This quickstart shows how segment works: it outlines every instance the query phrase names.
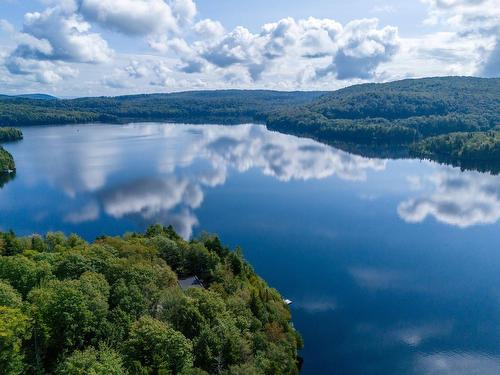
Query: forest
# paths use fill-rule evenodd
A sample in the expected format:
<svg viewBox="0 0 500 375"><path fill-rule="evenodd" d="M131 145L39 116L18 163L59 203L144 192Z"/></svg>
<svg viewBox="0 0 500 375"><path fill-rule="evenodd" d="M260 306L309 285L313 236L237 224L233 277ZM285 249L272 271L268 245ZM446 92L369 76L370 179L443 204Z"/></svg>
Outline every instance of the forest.
<svg viewBox="0 0 500 375"><path fill-rule="evenodd" d="M23 139L23 134L21 130L15 128L5 127L0 127L0 142L10 142L17 141Z"/></svg>
<svg viewBox="0 0 500 375"><path fill-rule="evenodd" d="M166 121L175 122L233 124L257 121L263 122L267 113L287 106L302 105L324 94L320 92L285 92L261 90L220 90L218 91L197 91L166 94L135 95L115 97L82 98L69 100L50 99L40 100L15 97L0 98L0 126L7 124L14 126L100 122Z"/></svg>
<svg viewBox="0 0 500 375"><path fill-rule="evenodd" d="M304 106L278 111L269 115L267 124L270 129L311 136L326 141L345 141L362 143L389 144L409 144L427 137L456 132L470 132L491 130L500 123L500 79L489 79L458 77L445 77L400 81L381 84L366 84L353 86L330 93Z"/></svg>
<svg viewBox="0 0 500 375"><path fill-rule="evenodd" d="M4 175L5 174L10 174L10 171L15 171L16 168L14 160L11 154L2 147L0 145L0 176Z"/></svg>
<svg viewBox="0 0 500 375"><path fill-rule="evenodd" d="M435 78L411 79L387 83L355 85L332 92L286 92L259 90L230 90L182 92L178 93L86 98L63 100L49 97L42 99L15 97L0 97L0 126L6 126L102 122L165 121L183 123L208 123L231 124L250 122L265 123L270 130L311 138L330 144L343 143L347 149L355 149L362 145L378 148L399 149L404 148L407 156L410 146L430 137L453 133L488 132L500 126L500 78L439 77ZM467 158L466 154L457 149L453 151L455 159ZM427 152L426 157L434 157L438 152ZM493 148L480 149L483 155ZM434 147L444 146L443 142L437 142ZM495 153L487 158L496 158ZM496 136L492 142L499 142ZM413 155L422 155L414 151Z"/></svg>
<svg viewBox="0 0 500 375"><path fill-rule="evenodd" d="M11 179L5 175L9 175L14 172L16 168L14 160L11 154L6 150L0 146L0 187L4 186L4 183ZM23 139L23 133L18 129L6 127L0 127L0 142L11 142Z"/></svg>
<svg viewBox="0 0 500 375"><path fill-rule="evenodd" d="M218 237L206 234L188 242L180 238L172 228L154 224L144 234L128 233L121 237L102 236L90 244L75 235L66 236L61 233L48 233L44 236L17 237L13 232L0 233L0 364L3 374L64 374L73 375L172 374L193 375L214 374L237 375L296 374L298 370L297 352L303 342L290 321L290 312L279 293L264 282L244 259L240 249L232 250L222 245ZM182 289L177 280L196 275L202 281L202 287Z"/></svg>
<svg viewBox="0 0 500 375"><path fill-rule="evenodd" d="M496 174L500 173L500 131L491 131L487 132L459 133L452 133L435 137L431 137L410 146L410 155L416 157L424 159L428 159L451 164L467 169L474 169L482 171L489 171Z"/></svg>

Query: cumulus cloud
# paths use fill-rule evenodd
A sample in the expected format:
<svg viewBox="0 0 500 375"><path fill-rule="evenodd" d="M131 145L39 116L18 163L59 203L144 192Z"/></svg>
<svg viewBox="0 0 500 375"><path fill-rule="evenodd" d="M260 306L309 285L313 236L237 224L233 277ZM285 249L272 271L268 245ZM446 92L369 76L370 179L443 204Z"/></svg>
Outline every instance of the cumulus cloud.
<svg viewBox="0 0 500 375"><path fill-rule="evenodd" d="M398 207L398 212L401 218L410 223L418 223L423 221L428 217L434 217L437 221L462 228L468 227L480 224L492 224L500 220L500 185L499 177L475 172L462 172L456 169L446 168L425 180L431 184L431 190L421 197L409 199L401 203Z"/></svg>
<svg viewBox="0 0 500 375"><path fill-rule="evenodd" d="M213 39L221 37L224 34L225 30L224 26L220 22L209 19L205 19L198 22L193 26L193 30L199 38L206 39Z"/></svg>
<svg viewBox="0 0 500 375"><path fill-rule="evenodd" d="M390 60L398 50L400 42L397 28L388 26L378 30L378 19L364 19L349 22L344 29L340 39L340 45L338 53L333 57L333 61L331 65L323 69L319 69L317 73L320 77L331 72L335 73L338 79L345 79L354 78L369 79L373 77L376 68L383 62Z"/></svg>
<svg viewBox="0 0 500 375"><path fill-rule="evenodd" d="M297 20L289 17L263 26L260 34L255 34L240 25L224 35L220 34L222 28L217 28L219 37L215 41L197 42L188 49L178 50L180 57L185 51L189 51L189 59L193 60L193 51L207 62L218 68L225 69L236 66L244 68L253 81L259 80L266 71L273 67L274 62L290 60L299 65L305 65L314 60L314 64L318 64L318 59L329 57L330 61L313 70L312 78L320 79L330 74L339 79L347 79L354 78L365 79L373 77L376 69L381 63L390 60L399 48L398 30L394 27L379 28L377 19L365 19L351 22L343 26L334 20L312 18ZM209 22L202 27L208 28ZM194 26L201 29L202 25Z"/></svg>
<svg viewBox="0 0 500 375"><path fill-rule="evenodd" d="M141 78L145 77L148 73L148 70L146 66L140 62L136 60L132 60L124 69L128 76L134 78Z"/></svg>
<svg viewBox="0 0 500 375"><path fill-rule="evenodd" d="M99 34L90 32L90 24L83 20L81 16L71 12L72 8L65 5L58 5L39 12L27 13L24 18L22 33L10 30L17 46L5 60L5 65L11 74L28 76L40 83L55 83L69 77L73 77L77 74L77 70L69 66L68 63L96 63L109 61L113 53L106 42Z"/></svg>
<svg viewBox="0 0 500 375"><path fill-rule="evenodd" d="M107 43L99 34L90 32L91 25L86 22L79 16L75 14L67 14L64 10L59 7L53 7L42 12L26 13L23 27L23 32L31 41L26 40L21 42L13 54L20 57L44 60L56 60L72 62L94 63L107 61L111 58L112 53Z"/></svg>
<svg viewBox="0 0 500 375"><path fill-rule="evenodd" d="M9 56L5 61L5 65L9 72L13 74L27 76L39 83L46 84L55 84L66 78L72 78L77 75L77 71L66 64L60 62L42 61L15 56Z"/></svg>
<svg viewBox="0 0 500 375"><path fill-rule="evenodd" d="M118 1L112 0L81 0L79 3L79 12L87 19L97 23L104 27L129 35L138 35L142 36L157 33L171 31L178 32L178 21L170 6L164 0L122 0Z"/></svg>
<svg viewBox="0 0 500 375"><path fill-rule="evenodd" d="M477 56L476 58L480 64L475 73L485 76L498 76L500 73L499 65L500 45L500 8L496 0L422 0L429 8L429 16L426 22L433 25L441 24L456 32L458 38L465 40L469 39L474 40L477 45L475 52Z"/></svg>

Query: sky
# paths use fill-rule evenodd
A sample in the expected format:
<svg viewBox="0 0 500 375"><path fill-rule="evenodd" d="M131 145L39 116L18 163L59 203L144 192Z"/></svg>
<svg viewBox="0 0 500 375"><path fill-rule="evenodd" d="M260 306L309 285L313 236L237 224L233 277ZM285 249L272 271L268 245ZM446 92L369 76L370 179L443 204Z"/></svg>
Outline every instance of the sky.
<svg viewBox="0 0 500 375"><path fill-rule="evenodd" d="M307 0L0 0L0 93L15 94L42 92L62 97L90 96L232 88L290 90L332 90L358 83L381 82L418 77L457 75L492 77L500 77L500 0Z"/></svg>

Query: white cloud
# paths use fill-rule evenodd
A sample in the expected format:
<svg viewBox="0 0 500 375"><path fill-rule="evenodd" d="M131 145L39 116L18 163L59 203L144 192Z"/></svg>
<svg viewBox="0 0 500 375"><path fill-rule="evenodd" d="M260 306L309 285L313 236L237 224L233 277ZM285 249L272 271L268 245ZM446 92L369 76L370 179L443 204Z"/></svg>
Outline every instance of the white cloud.
<svg viewBox="0 0 500 375"><path fill-rule="evenodd" d="M11 56L5 60L5 65L11 74L27 76L39 83L46 84L55 84L67 78L71 78L76 76L78 72L66 64L58 62L46 61L41 61L33 59L26 59L21 57Z"/></svg>
<svg viewBox="0 0 500 375"><path fill-rule="evenodd" d="M338 79L346 79L355 78L368 79L373 78L376 68L383 62L390 60L398 50L400 44L397 28L388 26L378 30L378 19L364 19L349 22L345 27L340 37L339 43L340 45L339 50L333 58L332 64L325 68L317 70L317 75L323 76L329 73L335 73Z"/></svg>
<svg viewBox="0 0 500 375"><path fill-rule="evenodd" d="M126 73L131 77L134 78L141 78L145 77L148 73L148 71L147 67L140 62L136 60L132 60L125 68Z"/></svg>
<svg viewBox="0 0 500 375"><path fill-rule="evenodd" d="M297 20L289 17L263 26L260 34L255 34L240 26L213 41L198 42L189 47L175 50L181 58L187 54L186 61L194 61L193 52L210 64L223 70L236 66L244 68L253 82L258 80L275 66L282 66L281 62L290 61L298 68L312 63L314 74L309 78L322 78L330 74L339 79L357 78L362 79L372 78L380 63L390 60L399 47L398 29L394 27L379 28L377 19L366 19L353 21L343 26L334 20L312 18ZM201 69L185 69L185 72L200 72ZM198 65L202 67L202 62L198 59ZM300 74L296 69L295 74Z"/></svg>
<svg viewBox="0 0 500 375"><path fill-rule="evenodd" d="M81 0L79 6L79 12L88 20L99 24L104 27L129 35L139 35L143 36L151 34L166 32L178 32L178 21L170 6L165 1L161 0Z"/></svg>
<svg viewBox="0 0 500 375"><path fill-rule="evenodd" d="M11 74L27 76L40 83L54 84L64 79L77 76L78 70L67 63L96 63L109 61L113 54L107 43L99 34L90 32L90 25L79 16L68 11L68 6L57 5L42 12L27 13L24 18L23 29L19 34L7 27L17 44L16 48L6 57L4 63Z"/></svg>
<svg viewBox="0 0 500 375"><path fill-rule="evenodd" d="M499 53L500 47L500 7L497 0L422 0L429 8L429 16L426 22L432 25L443 25L456 33L458 38L465 40L474 40L478 46L473 50L477 56L476 60L480 63L475 73L485 76L495 77L500 75Z"/></svg>
<svg viewBox="0 0 500 375"><path fill-rule="evenodd" d="M224 27L219 21L215 21L210 19L205 19L196 23L193 27L194 32L196 33L199 38L206 39L213 39L221 37L225 31Z"/></svg>
<svg viewBox="0 0 500 375"><path fill-rule="evenodd" d="M3 39L3 50L13 52L2 58L11 82L9 86L13 91L15 85L30 87L29 81L54 84L50 90L63 91L72 90L76 81L62 82L78 75L79 94L127 93L132 84L124 81L134 78L133 88L148 92L166 88L173 90L203 87L216 88L263 88L287 90L302 89L332 89L369 81L384 81L412 77L447 75L469 75L500 76L500 46L499 42L500 8L495 0L421 0L428 7L428 17L416 35L401 37L397 27L379 24L378 19L355 19L343 25L333 19L312 17L301 19L288 17L264 24L257 33L242 25L227 31L222 23L214 19L199 19L195 0L44 0L45 11L26 13L23 29L16 33L10 19L0 21L0 29L12 37ZM92 30L93 25L103 28L106 36L113 31L123 35L113 37L126 45L127 39L134 38L130 45L134 48L143 43L152 48L151 55L129 53L125 59L114 53L102 35ZM383 17L389 17L394 8L379 0L367 12L387 13ZM90 68L84 64L104 63ZM137 63L147 58L149 64Z"/></svg>
<svg viewBox="0 0 500 375"><path fill-rule="evenodd" d="M71 62L96 63L108 61L112 57L112 52L107 43L99 34L90 32L91 25L86 22L79 16L75 14L68 14L59 7L49 8L42 12L26 13L23 27L23 33L35 38L38 44L30 43L20 43L14 53L15 56L44 60L55 60ZM48 43L51 48L38 48L41 43Z"/></svg>
<svg viewBox="0 0 500 375"><path fill-rule="evenodd" d="M172 10L176 18L181 26L187 24L191 23L195 17L197 13L197 8L195 2L192 0L172 0L171 4Z"/></svg>

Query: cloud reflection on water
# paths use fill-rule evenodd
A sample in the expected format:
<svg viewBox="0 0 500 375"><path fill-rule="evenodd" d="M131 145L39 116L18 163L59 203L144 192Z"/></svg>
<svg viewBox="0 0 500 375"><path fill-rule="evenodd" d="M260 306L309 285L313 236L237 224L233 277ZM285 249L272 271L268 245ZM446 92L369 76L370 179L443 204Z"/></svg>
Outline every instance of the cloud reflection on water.
<svg viewBox="0 0 500 375"><path fill-rule="evenodd" d="M463 172L456 168L440 167L436 173L423 179L414 176L409 179L411 186L414 190L425 190L420 197L406 200L398 206L398 212L401 218L410 223L421 223L428 217L434 217L437 221L462 228L468 227L480 224L494 224L500 219L500 177L477 172Z"/></svg>
<svg viewBox="0 0 500 375"><path fill-rule="evenodd" d="M109 172L119 172L126 167L119 164L121 158L116 154L110 163L92 164L79 170L81 174L74 177L74 187L66 181L65 191L73 192L79 190L94 192L99 202L99 209L92 205L84 207L79 211L66 214L66 221L76 223L95 220L101 210L111 217L120 218L130 215L136 215L149 222L159 221L165 224L173 223L184 237L189 237L198 221L193 211L203 203L204 189L223 185L226 181L230 170L241 172L256 168L266 175L281 181L320 179L335 175L344 180L361 181L366 179L368 171L380 171L385 169L386 161L352 155L308 139L294 137L268 131L265 127L257 125L225 126L151 125L131 125L123 127L125 132L139 134L142 139L149 137L153 148L159 148L158 155L151 160L144 154L145 159L156 165L157 174L103 186ZM75 157L89 160L87 156L74 152ZM70 165L79 165L82 161L65 161ZM174 142L181 142L181 148L171 147ZM93 183L89 183L89 176L98 176Z"/></svg>

